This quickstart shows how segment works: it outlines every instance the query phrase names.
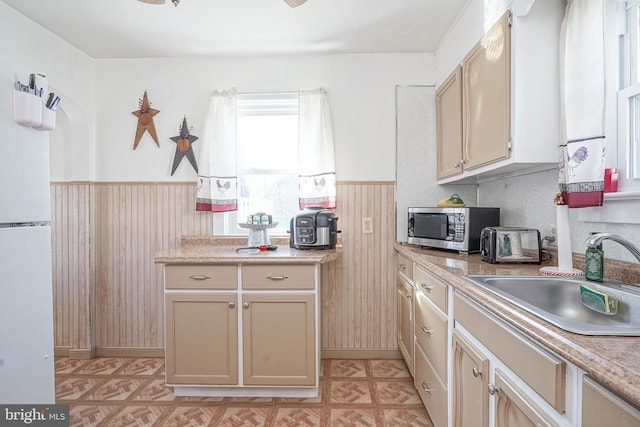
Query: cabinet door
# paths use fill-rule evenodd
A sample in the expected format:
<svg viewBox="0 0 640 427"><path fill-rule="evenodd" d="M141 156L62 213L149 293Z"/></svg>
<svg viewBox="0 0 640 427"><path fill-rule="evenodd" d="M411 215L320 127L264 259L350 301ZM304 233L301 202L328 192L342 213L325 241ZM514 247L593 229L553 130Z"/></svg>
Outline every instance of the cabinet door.
<svg viewBox="0 0 640 427"><path fill-rule="evenodd" d="M468 170L508 158L510 154L509 150L511 105L510 36L510 12L507 12L485 35L465 58L463 63L464 153L464 168Z"/></svg>
<svg viewBox="0 0 640 427"><path fill-rule="evenodd" d="M311 294L244 294L242 318L243 334L243 372L245 385L316 385L316 368L317 362L315 312L315 296Z"/></svg>
<svg viewBox="0 0 640 427"><path fill-rule="evenodd" d="M414 325L413 306L414 290L412 286L401 277L397 275L397 301L398 343L399 349L412 376L414 372L413 360L414 358Z"/></svg>
<svg viewBox="0 0 640 427"><path fill-rule="evenodd" d="M454 422L454 427L488 427L488 389L489 359L461 336L458 331L454 331L453 345L454 349L453 376L454 388L453 392Z"/></svg>
<svg viewBox="0 0 640 427"><path fill-rule="evenodd" d="M462 110L462 69L458 66L455 70L439 88L436 93L436 134L437 156L437 178L441 179L462 173L462 149L463 145Z"/></svg>
<svg viewBox="0 0 640 427"><path fill-rule="evenodd" d="M495 382L495 423L496 427L533 427L542 426L549 427L558 425L544 416L545 412L541 409L524 393L509 381L507 376L500 370L496 369L494 378Z"/></svg>
<svg viewBox="0 0 640 427"><path fill-rule="evenodd" d="M619 427L636 427L640 426L640 408L634 406L624 400L608 390L588 377L583 377L582 390L582 427L589 427L614 426Z"/></svg>
<svg viewBox="0 0 640 427"><path fill-rule="evenodd" d="M238 344L237 297L235 293L213 294L188 293L165 294L166 314L166 375L168 384L237 384L238 380L237 352Z"/></svg>

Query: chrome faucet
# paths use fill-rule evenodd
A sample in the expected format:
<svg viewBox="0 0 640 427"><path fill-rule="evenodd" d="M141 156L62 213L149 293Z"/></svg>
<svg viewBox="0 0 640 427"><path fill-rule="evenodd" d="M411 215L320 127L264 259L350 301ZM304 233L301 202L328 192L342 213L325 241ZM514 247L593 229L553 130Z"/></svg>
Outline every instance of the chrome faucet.
<svg viewBox="0 0 640 427"><path fill-rule="evenodd" d="M586 241L586 245L592 248L596 247L604 240L612 240L619 243L633 254L640 263L640 249L627 240L619 236L612 233L603 232L601 233L597 233L590 235Z"/></svg>

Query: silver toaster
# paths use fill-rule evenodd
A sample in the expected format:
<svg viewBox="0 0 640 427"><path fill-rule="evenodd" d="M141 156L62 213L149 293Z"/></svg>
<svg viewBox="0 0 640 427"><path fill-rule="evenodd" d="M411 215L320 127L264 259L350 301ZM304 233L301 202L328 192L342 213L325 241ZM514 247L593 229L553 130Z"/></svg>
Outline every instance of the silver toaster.
<svg viewBox="0 0 640 427"><path fill-rule="evenodd" d="M486 227L482 229L480 241L480 255L482 260L491 263L540 263L541 259L541 247L540 234L539 230L535 229L516 227Z"/></svg>

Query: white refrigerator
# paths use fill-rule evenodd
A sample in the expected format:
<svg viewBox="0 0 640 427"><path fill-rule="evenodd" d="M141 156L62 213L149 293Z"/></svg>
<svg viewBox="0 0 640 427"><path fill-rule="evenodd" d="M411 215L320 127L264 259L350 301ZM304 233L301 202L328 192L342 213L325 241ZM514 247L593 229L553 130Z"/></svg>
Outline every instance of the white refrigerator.
<svg viewBox="0 0 640 427"><path fill-rule="evenodd" d="M48 133L21 126L13 121L13 89L15 80L28 81L30 72L0 59L0 284L0 404L55 404L53 324L52 255L50 218L49 139Z"/></svg>

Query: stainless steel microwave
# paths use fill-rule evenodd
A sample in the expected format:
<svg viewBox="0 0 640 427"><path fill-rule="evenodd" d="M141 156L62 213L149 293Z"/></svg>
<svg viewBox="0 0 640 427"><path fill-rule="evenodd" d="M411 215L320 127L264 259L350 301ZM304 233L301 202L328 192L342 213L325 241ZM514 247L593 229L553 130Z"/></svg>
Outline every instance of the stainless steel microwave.
<svg viewBox="0 0 640 427"><path fill-rule="evenodd" d="M457 251L461 253L468 253L479 252L482 228L500 225L500 209L488 207L409 207L408 212L408 243L427 247L431 247Z"/></svg>

